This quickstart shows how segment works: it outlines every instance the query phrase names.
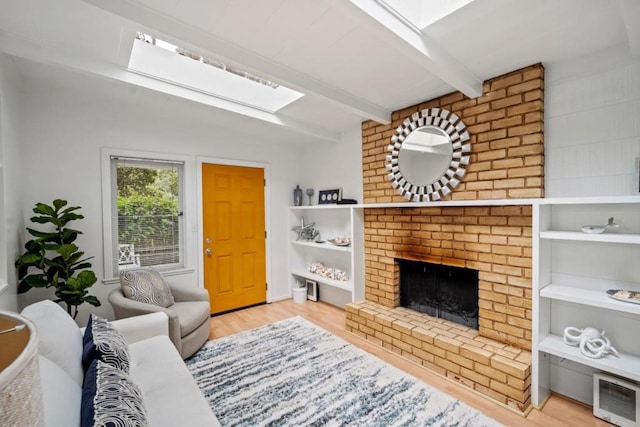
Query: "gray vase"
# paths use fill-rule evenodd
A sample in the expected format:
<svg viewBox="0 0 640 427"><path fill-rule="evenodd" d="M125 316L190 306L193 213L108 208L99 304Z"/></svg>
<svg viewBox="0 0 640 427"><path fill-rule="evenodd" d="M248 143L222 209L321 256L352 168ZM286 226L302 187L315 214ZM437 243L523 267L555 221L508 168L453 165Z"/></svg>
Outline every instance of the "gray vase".
<svg viewBox="0 0 640 427"><path fill-rule="evenodd" d="M293 191L293 198L294 206L301 206L302 204L302 189L301 189L298 184L295 189Z"/></svg>

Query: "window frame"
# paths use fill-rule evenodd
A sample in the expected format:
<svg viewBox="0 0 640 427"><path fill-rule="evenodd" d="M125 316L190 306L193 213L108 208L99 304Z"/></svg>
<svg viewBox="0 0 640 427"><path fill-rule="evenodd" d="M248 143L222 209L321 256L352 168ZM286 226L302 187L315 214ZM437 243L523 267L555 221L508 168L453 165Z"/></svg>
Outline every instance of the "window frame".
<svg viewBox="0 0 640 427"><path fill-rule="evenodd" d="M181 179L179 179L179 197L181 201L182 213L182 223L180 232L182 246L180 254L181 262L177 264L169 264L156 267L164 275L169 275L188 273L194 270L188 267L193 264L189 257L190 233L187 232L193 213L191 208L193 197L187 184L192 173L192 160L187 156L172 154L113 149L103 148L101 152L103 233L103 261L104 283L116 283L119 279L119 273L115 272L114 257L114 249L118 242L114 241L113 222L114 213L117 217L117 204L114 204L112 175L114 170L112 161L114 157L135 159L141 162L174 163L181 163L182 168Z"/></svg>

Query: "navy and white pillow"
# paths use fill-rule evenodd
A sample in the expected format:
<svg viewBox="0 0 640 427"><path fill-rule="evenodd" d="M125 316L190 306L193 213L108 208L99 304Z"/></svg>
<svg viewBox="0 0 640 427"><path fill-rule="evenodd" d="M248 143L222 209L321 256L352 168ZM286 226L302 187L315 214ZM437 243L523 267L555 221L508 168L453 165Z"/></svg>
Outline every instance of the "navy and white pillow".
<svg viewBox="0 0 640 427"><path fill-rule="evenodd" d="M86 374L83 388L81 408L81 427L89 426L112 427L144 427L150 424L143 394L137 385L130 380L127 374L108 364L96 359L91 364Z"/></svg>
<svg viewBox="0 0 640 427"><path fill-rule="evenodd" d="M92 314L89 319L83 338L83 351L82 358L83 368L87 371L93 360L98 359L128 374L130 365L130 356L127 342L123 335L117 330L106 320Z"/></svg>
<svg viewBox="0 0 640 427"><path fill-rule="evenodd" d="M174 304L175 300L168 285L157 270L150 268L145 269L131 270L125 270L120 273L120 281L122 292L126 297L139 302L150 304L166 308Z"/></svg>

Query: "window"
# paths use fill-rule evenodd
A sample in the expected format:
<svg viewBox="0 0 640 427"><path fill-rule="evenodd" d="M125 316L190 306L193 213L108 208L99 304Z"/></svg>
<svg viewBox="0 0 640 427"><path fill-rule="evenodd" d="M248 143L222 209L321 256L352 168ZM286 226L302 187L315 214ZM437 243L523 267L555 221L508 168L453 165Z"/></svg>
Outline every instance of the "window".
<svg viewBox="0 0 640 427"><path fill-rule="evenodd" d="M111 266L113 277L117 277L120 271L125 269L152 266L159 269L176 269L184 267L183 210L183 162L110 156L110 173L111 189L110 196L111 216Z"/></svg>

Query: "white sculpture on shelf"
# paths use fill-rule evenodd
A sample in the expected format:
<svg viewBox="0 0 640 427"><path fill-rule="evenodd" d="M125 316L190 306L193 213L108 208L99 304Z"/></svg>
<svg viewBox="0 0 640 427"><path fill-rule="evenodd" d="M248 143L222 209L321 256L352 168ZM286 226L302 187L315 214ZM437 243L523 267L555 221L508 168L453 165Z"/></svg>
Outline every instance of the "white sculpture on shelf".
<svg viewBox="0 0 640 427"><path fill-rule="evenodd" d="M582 329L570 326L570 327L565 328L564 333L563 340L565 344L573 346L579 346L581 353L585 356L591 358L600 358L610 354L618 355L617 351L610 343L609 339L604 336L605 331L601 332L595 328L589 327Z"/></svg>

